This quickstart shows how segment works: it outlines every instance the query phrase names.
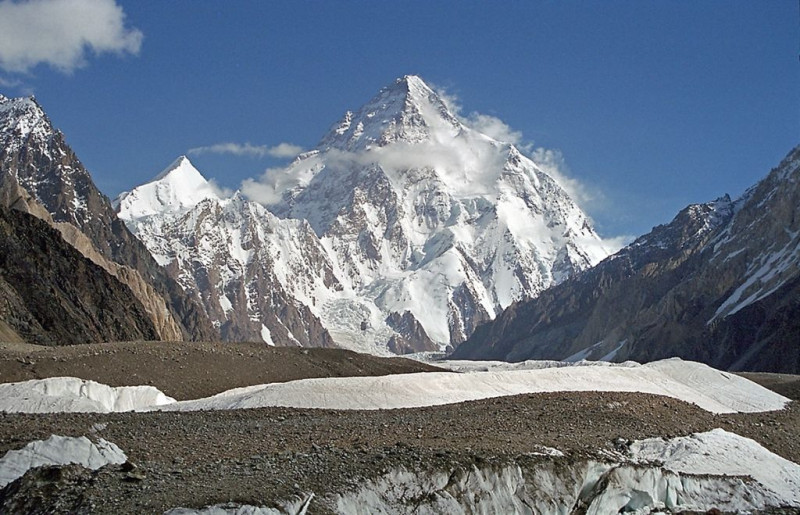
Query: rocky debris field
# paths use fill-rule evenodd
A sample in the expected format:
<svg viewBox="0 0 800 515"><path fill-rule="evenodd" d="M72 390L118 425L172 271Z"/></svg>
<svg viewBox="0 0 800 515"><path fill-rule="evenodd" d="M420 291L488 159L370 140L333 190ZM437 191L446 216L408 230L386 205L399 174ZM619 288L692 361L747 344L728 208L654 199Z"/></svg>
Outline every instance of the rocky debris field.
<svg viewBox="0 0 800 515"><path fill-rule="evenodd" d="M442 370L432 366L403 358L384 358L337 349L281 347L272 347L260 343L159 342L121 342L55 347L47 347L23 344L0 344L0 382L4 383L63 376L73 376L113 386L151 385L177 400L201 398L239 387L309 378L328 377L373 376Z"/></svg>
<svg viewBox="0 0 800 515"><path fill-rule="evenodd" d="M768 373L742 372L737 374L757 383L788 398L795 400L800 399L800 375Z"/></svg>
<svg viewBox="0 0 800 515"><path fill-rule="evenodd" d="M582 392L524 395L417 409L354 411L272 408L221 411L90 414L0 414L0 454L53 434L105 439L119 446L130 460L125 465L109 465L94 472L77 466L37 468L0 491L0 513L161 513L175 507L197 508L223 503L271 506L315 493L310 512L326 513L325 494L356 489L366 481L399 468L420 472L529 462L548 458L534 455L546 446L565 452L565 460L602 459L621 442L654 437L673 437L720 428L754 439L768 449L792 461L800 463L800 408L791 402L785 410L767 413L714 415L686 402L647 394ZM310 377L419 371L427 366L404 360L386 359L322 349L288 349L245 345L219 346L211 344L108 344L43 350L22 346L3 351L0 366L3 382L55 375L77 375L116 385L149 383L178 398L206 396L238 385ZM748 377L797 400L799 377L748 373Z"/></svg>
<svg viewBox="0 0 800 515"><path fill-rule="evenodd" d="M493 399L431 408L367 411L332 411L273 408L249 410L165 413L5 415L0 418L0 452L21 447L32 439L43 439L53 434L99 436L117 444L128 455L129 466L108 466L95 472L72 467L60 471L44 469L10 485L0 496L0 511L26 511L35 506L49 513L159 513L176 506L198 507L232 501L238 504L267 505L312 491L318 495L355 488L364 481L401 466L420 471L523 460L542 445L562 450L571 460L599 456L599 449L613 449L614 441L685 435L719 427L754 439L772 451L795 462L800 461L800 445L795 437L800 430L800 411L793 402L786 410L759 414L713 415L692 405L663 397L626 393L551 393ZM314 514L325 508L315 505Z"/></svg>

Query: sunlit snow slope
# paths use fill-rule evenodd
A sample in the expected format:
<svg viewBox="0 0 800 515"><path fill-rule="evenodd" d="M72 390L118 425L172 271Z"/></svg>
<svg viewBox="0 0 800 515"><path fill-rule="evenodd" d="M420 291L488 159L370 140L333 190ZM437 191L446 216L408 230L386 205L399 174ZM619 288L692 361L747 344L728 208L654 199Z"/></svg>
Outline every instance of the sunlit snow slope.
<svg viewBox="0 0 800 515"><path fill-rule="evenodd" d="M177 186L163 176L120 197L119 208L121 216L161 262L174 270L185 287L199 291L220 326L231 325L230 336L247 320L265 325L264 340L283 345L315 345L291 330L276 336L276 325L266 320L264 310L251 309L277 285L287 298L282 304L309 311L297 325L316 319L337 345L375 353L433 350L459 345L477 327L517 300L529 298L609 255L587 217L558 183L512 144L498 141L467 126L421 78L407 75L384 89L356 113L348 112L313 151L300 155L283 173L264 178L259 191L270 190L272 195L249 193L285 221L260 213L246 226L226 230L209 246L203 220L216 227L228 226L232 215L227 208L208 208L221 201L210 193L204 201L186 194L179 203L169 191ZM266 260L248 244L251 234L270 230L292 243ZM234 299L226 289L230 281L244 279L247 299ZM276 279L261 286L246 279L259 266ZM204 192L206 188L193 189L196 177L192 172L181 182L180 189ZM192 263L217 271L205 278ZM237 262L220 269L219 261Z"/></svg>

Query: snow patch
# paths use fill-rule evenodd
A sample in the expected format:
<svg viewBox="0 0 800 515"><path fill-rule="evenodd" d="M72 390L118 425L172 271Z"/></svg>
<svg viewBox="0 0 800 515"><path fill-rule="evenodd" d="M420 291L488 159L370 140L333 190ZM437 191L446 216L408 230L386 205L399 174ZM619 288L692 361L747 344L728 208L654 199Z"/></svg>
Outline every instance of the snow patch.
<svg viewBox="0 0 800 515"><path fill-rule="evenodd" d="M126 462L127 458L123 451L114 444L103 439L99 439L96 443L85 437L70 437L53 435L46 440L39 440L31 442L21 449L8 451L0 460L0 487L4 487L9 483L24 475L30 469L42 466L57 465L78 464L90 469L96 470L108 464L121 464Z"/></svg>
<svg viewBox="0 0 800 515"><path fill-rule="evenodd" d="M75 412L121 412L147 408L154 408L176 402L173 398L167 396L153 386L138 386L112 387L99 383L72 377L55 377L46 379L0 384L0 410L7 412L36 413Z"/></svg>
<svg viewBox="0 0 800 515"><path fill-rule="evenodd" d="M272 339L271 334L268 328L263 324L261 326L261 337L264 342L271 346L275 346L275 344L273 340Z"/></svg>

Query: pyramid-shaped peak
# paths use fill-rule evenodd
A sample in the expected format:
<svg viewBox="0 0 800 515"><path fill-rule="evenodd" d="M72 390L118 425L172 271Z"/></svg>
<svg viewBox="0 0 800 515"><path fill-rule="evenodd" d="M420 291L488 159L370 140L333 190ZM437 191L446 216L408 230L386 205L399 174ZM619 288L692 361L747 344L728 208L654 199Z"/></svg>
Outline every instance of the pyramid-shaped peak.
<svg viewBox="0 0 800 515"><path fill-rule="evenodd" d="M125 220L132 220L166 212L179 213L186 211L206 198L219 199L215 188L193 165L186 156L181 156L151 181L119 195L114 204L118 211L119 217Z"/></svg>
<svg viewBox="0 0 800 515"><path fill-rule="evenodd" d="M0 105L6 108L23 108L34 109L40 112L43 110L34 96L20 97L11 98L0 94Z"/></svg>
<svg viewBox="0 0 800 515"><path fill-rule="evenodd" d="M395 80L392 84L381 89L376 96L354 113L350 111L332 128L319 145L320 150L331 148L352 151L362 150L375 146L381 147L397 142L414 144L444 137L451 137L461 131L463 127L455 115L449 111L446 104L439 95L417 75L406 75Z"/></svg>
<svg viewBox="0 0 800 515"><path fill-rule="evenodd" d="M168 177L175 178L183 177L196 179L198 177L205 181L205 179L200 172L196 169L187 156L181 155L150 182L159 181Z"/></svg>
<svg viewBox="0 0 800 515"><path fill-rule="evenodd" d="M424 92L426 94L433 93L435 94L434 90L420 77L416 75L405 75L395 80L394 88L400 88L410 93Z"/></svg>
<svg viewBox="0 0 800 515"><path fill-rule="evenodd" d="M3 96L0 100L0 145L9 153L19 148L32 136L37 141L42 143L56 132L41 107L33 96L28 97L8 98Z"/></svg>

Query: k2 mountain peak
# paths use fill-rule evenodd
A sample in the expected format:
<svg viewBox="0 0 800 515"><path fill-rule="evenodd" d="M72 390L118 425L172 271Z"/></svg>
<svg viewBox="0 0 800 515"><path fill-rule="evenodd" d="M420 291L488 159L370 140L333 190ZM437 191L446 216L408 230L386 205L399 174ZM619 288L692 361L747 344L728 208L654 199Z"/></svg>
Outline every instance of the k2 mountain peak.
<svg viewBox="0 0 800 515"><path fill-rule="evenodd" d="M317 320L338 346L379 353L442 349L460 344L480 323L491 319L512 302L528 298L601 260L608 252L584 213L554 179L510 144L497 141L464 125L436 92L415 76L405 76L383 89L360 109L349 112L322 140L317 148L300 156L274 181L288 183L280 202L270 204L269 209L247 207L247 213L265 213L257 216L237 216L231 212L235 204L210 196L192 207L171 201L173 188L158 180L121 196L120 215L188 290L200 295L224 332L240 323L248 324L247 335L273 342L278 334L290 335L281 344L305 344L308 339L300 320L283 328L265 319L264 310L292 307L304 321ZM148 209L124 209L123 200L143 200ZM258 307L257 299L271 298L277 304ZM211 228L218 233L213 246L209 238ZM135 218L135 213L149 213L145 218ZM241 335L243 331L232 329L226 333ZM270 279L253 279L261 272Z"/></svg>
<svg viewBox="0 0 800 515"><path fill-rule="evenodd" d="M336 124L322 140L318 147L320 150L335 149L346 151L354 151L365 150L376 146L381 147L393 142L418 143L455 136L464 128L454 114L450 112L442 98L420 78L414 75L405 75L383 89L374 97L356 112L348 111L340 122Z"/></svg>

